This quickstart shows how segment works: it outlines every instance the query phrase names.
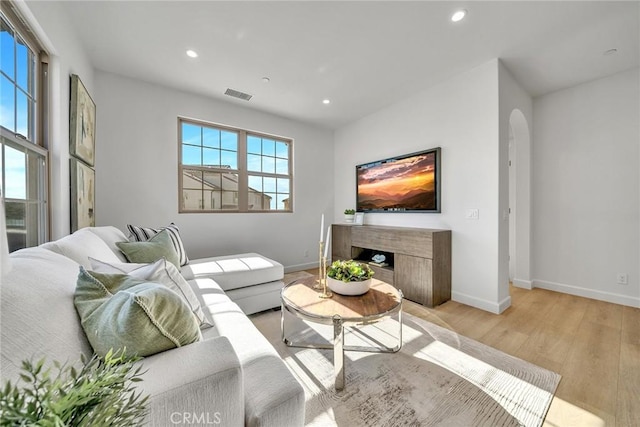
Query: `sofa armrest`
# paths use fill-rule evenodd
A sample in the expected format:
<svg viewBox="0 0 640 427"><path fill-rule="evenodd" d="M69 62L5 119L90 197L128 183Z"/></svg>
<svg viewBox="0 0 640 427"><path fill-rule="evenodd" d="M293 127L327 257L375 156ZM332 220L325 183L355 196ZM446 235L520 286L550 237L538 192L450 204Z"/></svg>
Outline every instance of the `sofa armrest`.
<svg viewBox="0 0 640 427"><path fill-rule="evenodd" d="M140 391L150 395L150 411L146 424L154 426L168 426L196 424L215 424L229 426L243 426L245 415L243 382L241 364L227 337L215 337L183 347L170 350L145 358L141 362L144 373L142 377L143 381L137 384Z"/></svg>

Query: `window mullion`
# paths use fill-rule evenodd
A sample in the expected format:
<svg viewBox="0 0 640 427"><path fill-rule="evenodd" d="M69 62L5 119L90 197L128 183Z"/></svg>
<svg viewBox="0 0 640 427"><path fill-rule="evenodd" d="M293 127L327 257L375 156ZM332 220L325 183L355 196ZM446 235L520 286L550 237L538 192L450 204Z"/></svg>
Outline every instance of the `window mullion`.
<svg viewBox="0 0 640 427"><path fill-rule="evenodd" d="M34 122L40 123L42 125L33 130L38 133L36 137L40 145L46 148L49 146L48 135L48 112L47 108L48 100L47 94L48 86L48 67L46 55L42 52L38 55L38 59L35 63L35 68L34 72L37 77L35 80L34 94L37 94L37 100L34 100Z"/></svg>
<svg viewBox="0 0 640 427"><path fill-rule="evenodd" d="M24 150L30 150L35 152L43 156L47 156L47 150L43 148L38 145L31 143L18 137L15 132L12 132L4 128L0 128L0 136L10 143Z"/></svg>
<svg viewBox="0 0 640 427"><path fill-rule="evenodd" d="M182 128L180 119L178 117L177 126L178 148L177 156L178 160L178 212L182 212L185 211L184 196L184 182L183 178L184 172L184 168L182 156L183 145Z"/></svg>
<svg viewBox="0 0 640 427"><path fill-rule="evenodd" d="M204 177L205 175L205 171L203 167L200 171L202 178L200 190L200 198L199 209L204 211L205 201L205 181ZM204 129L203 126L200 130L200 164L204 166Z"/></svg>
<svg viewBox="0 0 640 427"><path fill-rule="evenodd" d="M242 130L239 134L238 161L238 207L241 212L248 212L248 180L247 157L247 132Z"/></svg>

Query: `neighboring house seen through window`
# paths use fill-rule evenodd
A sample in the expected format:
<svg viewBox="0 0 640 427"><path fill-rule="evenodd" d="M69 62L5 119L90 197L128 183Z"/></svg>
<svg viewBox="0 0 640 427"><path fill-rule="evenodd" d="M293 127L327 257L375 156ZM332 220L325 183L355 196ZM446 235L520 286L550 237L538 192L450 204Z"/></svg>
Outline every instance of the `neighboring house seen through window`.
<svg viewBox="0 0 640 427"><path fill-rule="evenodd" d="M217 125L179 118L180 212L292 212L292 194L291 190L292 176L292 141L288 139Z"/></svg>
<svg viewBox="0 0 640 427"><path fill-rule="evenodd" d="M48 239L48 177L47 162L48 154L45 141L46 93L47 56L20 21L11 11L12 3L3 1L0 26L0 191L5 200L6 221L9 247L10 251L43 243Z"/></svg>

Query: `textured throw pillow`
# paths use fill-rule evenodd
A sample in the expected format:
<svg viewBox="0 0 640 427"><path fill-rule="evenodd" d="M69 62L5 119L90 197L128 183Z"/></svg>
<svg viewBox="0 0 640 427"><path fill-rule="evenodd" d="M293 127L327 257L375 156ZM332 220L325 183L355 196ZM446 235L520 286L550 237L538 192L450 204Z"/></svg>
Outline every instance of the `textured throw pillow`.
<svg viewBox="0 0 640 427"><path fill-rule="evenodd" d="M183 266L189 263L189 261L182 240L180 236L178 227L173 223L165 227L157 228L142 227L128 224L127 227L129 231L129 240L142 242L150 239L161 231L166 230L168 231L175 249L179 257L180 266Z"/></svg>
<svg viewBox="0 0 640 427"><path fill-rule="evenodd" d="M163 230L145 242L117 242L116 245L122 251L129 262L138 263L151 263L163 257L180 269L179 258L175 250L168 231Z"/></svg>
<svg viewBox="0 0 640 427"><path fill-rule="evenodd" d="M87 272L81 265L73 301L80 316L82 326L93 349L99 356L104 357L110 349L116 350L125 347L128 354L146 356L199 341L202 337L197 320L190 309L176 293L160 284L135 279L124 274L108 275Z"/></svg>
<svg viewBox="0 0 640 427"><path fill-rule="evenodd" d="M106 274L125 274L135 279L155 282L164 285L175 292L182 297L198 320L201 329L206 329L213 326L213 322L206 317L199 300L191 287L174 265L163 258L151 264L115 263L112 264L89 258L92 266L92 272Z"/></svg>

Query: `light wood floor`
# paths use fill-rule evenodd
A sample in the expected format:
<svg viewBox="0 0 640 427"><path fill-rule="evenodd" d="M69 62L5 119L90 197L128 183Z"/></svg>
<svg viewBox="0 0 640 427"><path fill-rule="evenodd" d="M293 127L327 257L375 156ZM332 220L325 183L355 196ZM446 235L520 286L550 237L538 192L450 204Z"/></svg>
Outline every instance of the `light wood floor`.
<svg viewBox="0 0 640 427"><path fill-rule="evenodd" d="M640 309L613 304L541 289L526 290L511 286L512 306L499 316L451 300L433 309L405 300L403 307L404 311L447 328L509 354L561 374L562 378L543 427L640 427ZM317 269L306 271L317 275Z"/></svg>
<svg viewBox="0 0 640 427"><path fill-rule="evenodd" d="M404 305L404 311L433 322L507 353L561 374L562 378L544 425L548 427L584 426L631 427L640 426L640 309L613 304L540 289L528 290L511 287L512 306L499 316L452 301L430 310L408 300Z"/></svg>

